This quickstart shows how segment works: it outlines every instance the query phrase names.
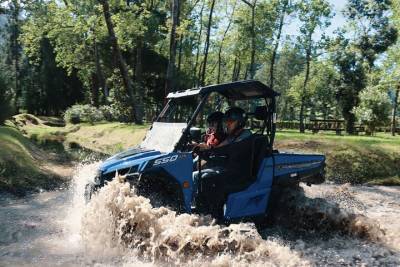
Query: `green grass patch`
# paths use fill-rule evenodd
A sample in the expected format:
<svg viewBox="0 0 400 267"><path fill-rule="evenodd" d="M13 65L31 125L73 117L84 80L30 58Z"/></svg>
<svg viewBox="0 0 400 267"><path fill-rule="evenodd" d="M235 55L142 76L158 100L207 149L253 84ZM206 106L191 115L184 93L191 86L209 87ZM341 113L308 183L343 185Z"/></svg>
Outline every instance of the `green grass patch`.
<svg viewBox="0 0 400 267"><path fill-rule="evenodd" d="M276 143L277 148L283 151L288 150L292 152L320 153L325 155L327 160L326 173L327 179L340 183L344 183L349 182L355 184L359 184L372 182L376 183L388 181L392 184L399 184L397 179L392 177L400 177L400 136L394 137L388 134L380 133L375 136L338 136L333 133L326 133L310 134L312 133L301 134L295 131L287 130L277 132Z"/></svg>
<svg viewBox="0 0 400 267"><path fill-rule="evenodd" d="M93 125L89 124L79 124L77 130L69 133L66 136L66 143L77 143L82 147L94 151L107 154L113 154L124 150L140 143L143 139L150 125L138 125L113 122L111 123L102 123Z"/></svg>
<svg viewBox="0 0 400 267"><path fill-rule="evenodd" d="M37 152L31 142L18 131L17 129L5 126L0 126L0 191L6 191L18 195L22 195L29 191L34 191L40 188L45 189L49 189L59 184L61 181L57 176L50 175L42 170L34 156Z"/></svg>
<svg viewBox="0 0 400 267"><path fill-rule="evenodd" d="M98 153L110 155L136 145L142 141L150 125L149 124L139 125L125 123L111 122L99 122L95 124L86 123L74 124L68 124L62 127L53 125L62 125L57 118L52 118L42 117L38 118L29 114L20 114L13 117L12 123L17 127L30 139L43 147L54 149L60 153L65 152L65 148L82 149ZM52 123L47 123L49 121Z"/></svg>

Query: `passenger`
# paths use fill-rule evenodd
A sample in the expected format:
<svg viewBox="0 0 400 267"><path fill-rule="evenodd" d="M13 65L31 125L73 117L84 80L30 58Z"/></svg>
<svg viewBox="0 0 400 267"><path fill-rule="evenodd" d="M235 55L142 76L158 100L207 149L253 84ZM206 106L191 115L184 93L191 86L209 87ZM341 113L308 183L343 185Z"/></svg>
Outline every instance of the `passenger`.
<svg viewBox="0 0 400 267"><path fill-rule="evenodd" d="M223 121L224 115L222 112L218 111L212 113L208 116L207 121L209 127L206 132L206 143L208 147L212 148L217 146L224 140L226 136L223 129Z"/></svg>
<svg viewBox="0 0 400 267"><path fill-rule="evenodd" d="M194 144L198 150L207 150L219 146L221 142L225 139L225 135L223 127L223 123L224 113L220 112L221 111L217 111L210 114L207 118L208 129L206 130L206 134L203 142L198 144ZM212 168L211 164L204 161L199 162L199 158L198 156L193 160L194 166L194 170L198 170L198 164L202 164L203 174L204 174L211 170L212 174L218 170ZM193 183L197 189L198 177L198 171L193 172ZM197 195L196 191L194 195Z"/></svg>
<svg viewBox="0 0 400 267"><path fill-rule="evenodd" d="M217 111L212 113L207 117L208 130L207 128L205 138L203 143L198 144L199 149L203 150L212 148L216 147L224 140L226 135L225 135L223 127L223 121L224 115L221 111Z"/></svg>

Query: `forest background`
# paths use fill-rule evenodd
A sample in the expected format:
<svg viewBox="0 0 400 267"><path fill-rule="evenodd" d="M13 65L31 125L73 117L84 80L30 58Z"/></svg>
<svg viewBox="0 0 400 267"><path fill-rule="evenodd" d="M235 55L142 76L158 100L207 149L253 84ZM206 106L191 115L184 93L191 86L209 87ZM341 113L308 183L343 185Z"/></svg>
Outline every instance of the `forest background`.
<svg viewBox="0 0 400 267"><path fill-rule="evenodd" d="M64 116L69 122L110 120L141 124L152 120L162 107L167 92L211 84L247 79L258 79L282 94L278 101L278 116L280 121L296 121L300 132L305 132L305 123L311 119L344 119L347 133L355 134L357 124L363 124L368 134L373 134L377 127L384 126L395 134L400 90L400 59L398 33L400 29L400 1L380 0L355 0L339 1L317 0L150 0L65 0L61 1L25 0L0 1L0 123L13 114L26 112L37 115ZM335 9L334 2L340 2L340 10Z"/></svg>

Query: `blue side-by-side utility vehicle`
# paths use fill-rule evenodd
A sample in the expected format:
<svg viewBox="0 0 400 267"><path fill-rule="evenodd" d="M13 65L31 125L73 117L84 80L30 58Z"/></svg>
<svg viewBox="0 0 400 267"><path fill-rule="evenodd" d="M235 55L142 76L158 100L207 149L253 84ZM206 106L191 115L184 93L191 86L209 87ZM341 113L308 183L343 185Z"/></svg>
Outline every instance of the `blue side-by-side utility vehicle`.
<svg viewBox="0 0 400 267"><path fill-rule="evenodd" d="M220 220L229 222L243 219L262 218L267 216L283 188L301 183L313 184L322 183L324 179L325 156L319 155L281 153L273 148L276 126L276 98L279 94L257 80L245 80L173 92L168 95L166 105L155 120L142 143L136 147L110 157L102 163L93 182L87 185L85 194L88 201L96 190L115 177L116 173L126 176L126 180L136 187L139 194L149 197L154 205L166 205L180 212L210 214ZM201 140L201 128L195 126L201 123L201 118L215 110L222 110L230 106L237 106L247 109L248 126L254 135L241 141L224 146L202 151L193 151L193 141ZM193 183L192 176L194 171L202 172L202 165L204 161L219 167L219 171L212 175L203 176L197 183ZM193 164L194 156L199 156L199 164ZM187 118L182 118L182 114L189 114Z"/></svg>

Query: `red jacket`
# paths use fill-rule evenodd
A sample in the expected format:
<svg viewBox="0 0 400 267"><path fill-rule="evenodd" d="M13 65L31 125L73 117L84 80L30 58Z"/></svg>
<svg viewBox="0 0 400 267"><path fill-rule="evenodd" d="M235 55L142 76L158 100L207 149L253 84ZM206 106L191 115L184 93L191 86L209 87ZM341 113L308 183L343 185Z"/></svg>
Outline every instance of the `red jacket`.
<svg viewBox="0 0 400 267"><path fill-rule="evenodd" d="M215 147L219 145L223 140L223 138L216 133L213 129L208 129L206 133L205 139L205 143L210 147Z"/></svg>

